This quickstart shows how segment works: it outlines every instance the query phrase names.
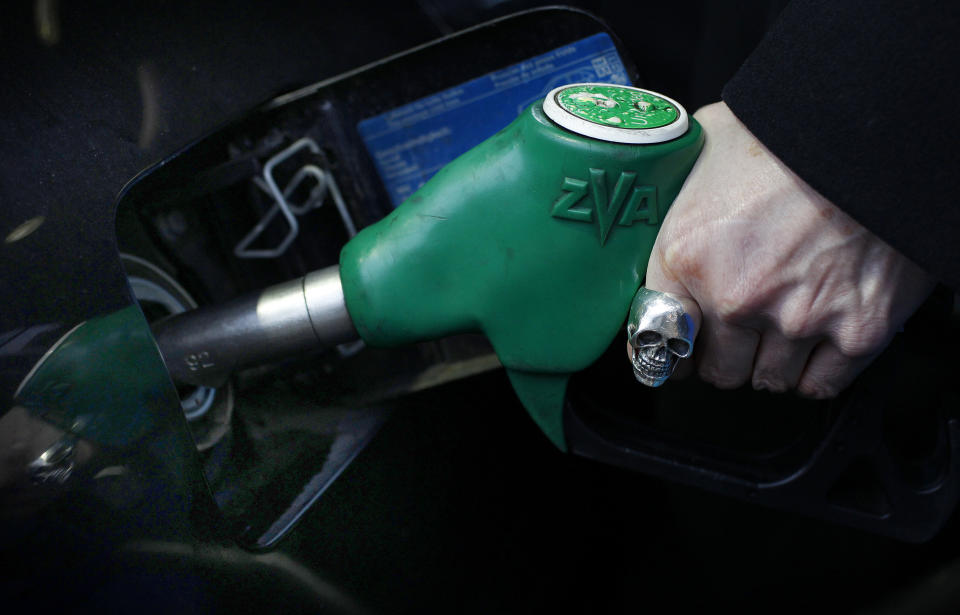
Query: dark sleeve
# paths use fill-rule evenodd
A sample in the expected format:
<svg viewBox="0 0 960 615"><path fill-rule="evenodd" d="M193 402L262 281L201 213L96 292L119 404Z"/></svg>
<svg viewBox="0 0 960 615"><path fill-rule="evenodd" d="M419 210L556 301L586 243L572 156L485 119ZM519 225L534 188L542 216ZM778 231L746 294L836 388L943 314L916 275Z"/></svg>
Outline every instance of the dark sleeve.
<svg viewBox="0 0 960 615"><path fill-rule="evenodd" d="M723 100L755 136L806 182L877 235L954 289L960 288L960 204L957 191L960 174L960 87L960 3L954 1L879 1L795 0L784 10L776 24L723 90Z"/></svg>

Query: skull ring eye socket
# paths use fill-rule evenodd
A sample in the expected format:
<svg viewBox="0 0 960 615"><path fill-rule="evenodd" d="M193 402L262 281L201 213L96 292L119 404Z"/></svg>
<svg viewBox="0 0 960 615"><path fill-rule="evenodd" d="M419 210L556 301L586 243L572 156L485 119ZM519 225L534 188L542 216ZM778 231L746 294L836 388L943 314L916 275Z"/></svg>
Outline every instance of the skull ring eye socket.
<svg viewBox="0 0 960 615"><path fill-rule="evenodd" d="M686 358L690 356L692 349L692 344L686 340L679 338L672 338L667 341L667 346L671 353L672 353L680 358Z"/></svg>
<svg viewBox="0 0 960 615"><path fill-rule="evenodd" d="M635 344L639 346L647 346L662 344L662 336L658 333L654 331L641 331L635 338Z"/></svg>

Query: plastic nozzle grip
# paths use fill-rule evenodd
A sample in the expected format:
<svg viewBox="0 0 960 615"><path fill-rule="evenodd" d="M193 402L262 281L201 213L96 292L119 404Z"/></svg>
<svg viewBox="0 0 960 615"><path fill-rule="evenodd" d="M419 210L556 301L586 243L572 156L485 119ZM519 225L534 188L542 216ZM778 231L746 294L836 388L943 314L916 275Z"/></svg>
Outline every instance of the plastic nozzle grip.
<svg viewBox="0 0 960 615"><path fill-rule="evenodd" d="M605 351L622 327L631 302L644 277L647 261L664 214L678 193L704 142L700 125L691 118L689 130L677 139L653 145L628 145L597 140L564 130L551 121L536 102L503 130L450 163L387 217L362 231L343 248L339 265L348 312L362 338L372 346L394 346L474 330L487 335L527 410L557 447L566 450L562 424L563 396L569 374L587 367Z"/></svg>

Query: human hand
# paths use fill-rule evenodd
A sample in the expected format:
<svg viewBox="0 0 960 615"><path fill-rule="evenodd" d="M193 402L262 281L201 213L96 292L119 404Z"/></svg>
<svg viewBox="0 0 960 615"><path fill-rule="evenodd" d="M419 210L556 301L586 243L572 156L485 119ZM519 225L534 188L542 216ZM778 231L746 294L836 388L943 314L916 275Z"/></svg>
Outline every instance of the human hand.
<svg viewBox="0 0 960 615"><path fill-rule="evenodd" d="M804 396L826 399L837 395L869 364L931 292L934 279L813 190L761 144L732 113L723 102L704 107L695 114L707 134L706 146L663 223L649 260L646 287L692 299L683 301L699 331L694 357L700 377L722 388L735 388L751 380L753 388L781 392L794 389Z"/></svg>

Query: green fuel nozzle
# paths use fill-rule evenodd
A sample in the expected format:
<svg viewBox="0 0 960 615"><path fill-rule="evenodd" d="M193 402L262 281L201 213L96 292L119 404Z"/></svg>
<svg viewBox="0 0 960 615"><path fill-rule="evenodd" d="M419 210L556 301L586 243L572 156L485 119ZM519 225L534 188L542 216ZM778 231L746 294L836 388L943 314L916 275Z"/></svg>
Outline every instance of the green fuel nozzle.
<svg viewBox="0 0 960 615"><path fill-rule="evenodd" d="M392 347L464 332L481 332L489 338L522 403L553 443L566 450L561 413L568 377L598 359L621 329L642 279L662 219L693 166L703 144L702 128L674 101L646 90L607 84L576 84L555 89L542 101L530 106L510 125L447 165L387 217L359 233L343 249L336 266L219 305L207 306L156 323L152 330L172 380L185 385L218 387L239 367L264 363L298 352L338 344L360 336L370 346Z"/></svg>
<svg viewBox="0 0 960 615"><path fill-rule="evenodd" d="M551 441L565 451L561 408L569 375L590 365L603 353L623 326L632 300L645 275L646 264L664 214L680 190L704 143L701 128L674 100L641 89L604 84L576 84L555 89L542 102L534 103L507 127L447 165L387 217L359 233L340 253L340 276L348 313L359 335L371 346L391 347L475 330L488 336L521 401Z"/></svg>

